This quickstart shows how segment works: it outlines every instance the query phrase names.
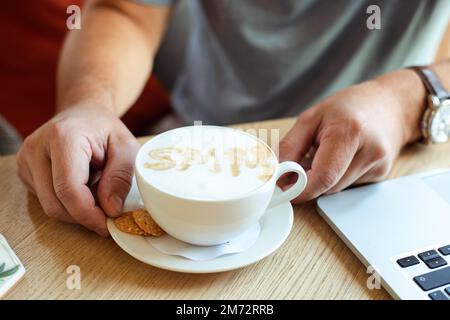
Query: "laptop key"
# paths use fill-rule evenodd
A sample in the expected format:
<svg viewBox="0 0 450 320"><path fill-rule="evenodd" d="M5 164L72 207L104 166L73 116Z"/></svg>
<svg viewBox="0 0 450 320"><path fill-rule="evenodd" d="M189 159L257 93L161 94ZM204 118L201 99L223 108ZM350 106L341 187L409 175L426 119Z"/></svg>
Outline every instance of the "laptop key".
<svg viewBox="0 0 450 320"><path fill-rule="evenodd" d="M425 274L414 277L414 281L423 289L421 290L428 291L446 285L450 285L450 266L445 268L439 269Z"/></svg>
<svg viewBox="0 0 450 320"><path fill-rule="evenodd" d="M433 300L450 300L442 291L435 291L431 293L430 292L429 297Z"/></svg>
<svg viewBox="0 0 450 320"><path fill-rule="evenodd" d="M439 253L435 250L431 250L421 253L418 255L421 260L425 262L429 260L434 259L440 257Z"/></svg>
<svg viewBox="0 0 450 320"><path fill-rule="evenodd" d="M446 260L441 257L437 257L437 258L429 260L428 260L425 262L429 268L434 269L442 266L447 265L447 264Z"/></svg>
<svg viewBox="0 0 450 320"><path fill-rule="evenodd" d="M450 245L449 245L442 247L438 249L441 253L442 254L445 256L450 255Z"/></svg>
<svg viewBox="0 0 450 320"><path fill-rule="evenodd" d="M408 257L407 257L397 260L397 262L402 268L406 268L411 266L414 265L418 264L421 262L414 256L410 256Z"/></svg>

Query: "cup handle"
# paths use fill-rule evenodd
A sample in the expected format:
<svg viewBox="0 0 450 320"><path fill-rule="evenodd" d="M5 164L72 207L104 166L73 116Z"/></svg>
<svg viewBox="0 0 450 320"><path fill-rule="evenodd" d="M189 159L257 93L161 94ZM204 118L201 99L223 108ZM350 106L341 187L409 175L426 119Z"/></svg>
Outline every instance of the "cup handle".
<svg viewBox="0 0 450 320"><path fill-rule="evenodd" d="M296 183L287 190L273 196L270 203L269 202L269 207L273 207L278 205L284 202L288 202L292 200L301 194L305 188L307 183L307 176L304 170L298 163L291 161L286 161L279 164L278 170L276 174L276 182L283 174L291 172L297 173L298 177Z"/></svg>

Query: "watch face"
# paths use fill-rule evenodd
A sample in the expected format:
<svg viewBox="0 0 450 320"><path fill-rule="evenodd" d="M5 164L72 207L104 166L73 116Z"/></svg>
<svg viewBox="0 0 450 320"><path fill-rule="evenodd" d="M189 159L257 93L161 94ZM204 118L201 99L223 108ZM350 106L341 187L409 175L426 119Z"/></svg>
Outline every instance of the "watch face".
<svg viewBox="0 0 450 320"><path fill-rule="evenodd" d="M449 139L450 135L450 104L445 104L447 105L443 105L437 109L431 119L430 134L433 141L438 143L445 142Z"/></svg>

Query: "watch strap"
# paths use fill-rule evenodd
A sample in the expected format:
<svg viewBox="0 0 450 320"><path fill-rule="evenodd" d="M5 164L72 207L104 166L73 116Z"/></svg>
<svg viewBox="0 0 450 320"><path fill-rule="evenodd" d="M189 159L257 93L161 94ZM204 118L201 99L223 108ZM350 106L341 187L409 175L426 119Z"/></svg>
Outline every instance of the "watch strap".
<svg viewBox="0 0 450 320"><path fill-rule="evenodd" d="M429 93L434 95L441 99L445 99L450 98L450 93L446 91L438 77L433 70L428 67L420 66L413 66L409 68L414 70L421 78Z"/></svg>

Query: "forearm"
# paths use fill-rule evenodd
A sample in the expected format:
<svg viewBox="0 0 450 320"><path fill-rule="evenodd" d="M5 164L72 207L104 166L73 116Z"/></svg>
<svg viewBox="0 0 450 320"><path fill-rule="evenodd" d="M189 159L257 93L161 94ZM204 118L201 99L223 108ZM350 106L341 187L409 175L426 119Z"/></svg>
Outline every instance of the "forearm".
<svg viewBox="0 0 450 320"><path fill-rule="evenodd" d="M58 77L57 107L59 111L79 104L94 103L109 109L119 116L126 112L140 94L152 69L152 62L165 29L170 13L170 7L156 6L152 7L139 5L128 1L115 1L98 0L87 4L82 14L82 29L70 31L64 45L60 59Z"/></svg>
<svg viewBox="0 0 450 320"><path fill-rule="evenodd" d="M386 74L375 79L376 82L390 95L395 96L394 100L398 102L399 111L398 115L404 125L402 130L404 144L416 141L421 138L421 122L423 114L427 106L427 96L428 94L422 81L415 71L408 69L402 69L397 71ZM450 91L450 59L430 65L430 66L437 75L446 89Z"/></svg>

